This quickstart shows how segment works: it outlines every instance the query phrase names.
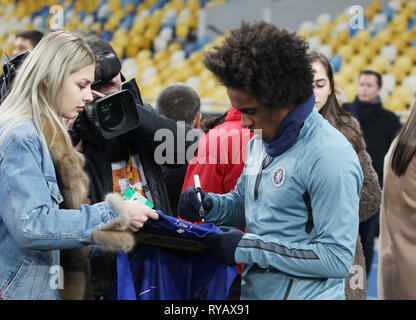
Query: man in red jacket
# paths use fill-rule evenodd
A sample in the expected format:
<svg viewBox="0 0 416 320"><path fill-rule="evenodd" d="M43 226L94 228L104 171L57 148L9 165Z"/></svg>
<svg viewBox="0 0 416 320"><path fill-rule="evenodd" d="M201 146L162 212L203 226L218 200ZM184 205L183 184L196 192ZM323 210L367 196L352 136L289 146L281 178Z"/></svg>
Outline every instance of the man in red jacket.
<svg viewBox="0 0 416 320"><path fill-rule="evenodd" d="M189 163L182 190L182 193L188 186L194 186L194 175L198 174L200 179L202 191L220 194L227 193L233 189L243 169L246 156L246 150L248 142L252 137L252 133L246 128L241 127L241 113L236 109L232 107L226 115L225 122L213 128L200 140L197 154Z"/></svg>

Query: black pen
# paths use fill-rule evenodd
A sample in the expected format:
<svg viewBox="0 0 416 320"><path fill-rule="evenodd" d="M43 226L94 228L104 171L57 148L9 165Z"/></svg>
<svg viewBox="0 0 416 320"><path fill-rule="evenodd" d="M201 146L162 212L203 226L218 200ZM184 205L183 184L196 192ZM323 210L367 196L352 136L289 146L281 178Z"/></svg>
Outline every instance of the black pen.
<svg viewBox="0 0 416 320"><path fill-rule="evenodd" d="M201 218L201 221L204 222L204 218L205 214L202 203L201 188L199 177L200 176L196 174L194 177L195 189L197 194L198 200L199 200L201 204L199 210L199 214Z"/></svg>

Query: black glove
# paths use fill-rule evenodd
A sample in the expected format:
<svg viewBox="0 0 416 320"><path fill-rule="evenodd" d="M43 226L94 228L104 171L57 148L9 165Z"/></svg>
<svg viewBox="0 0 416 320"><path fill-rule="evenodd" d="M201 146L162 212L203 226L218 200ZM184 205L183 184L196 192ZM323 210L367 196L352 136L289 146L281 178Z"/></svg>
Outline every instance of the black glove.
<svg viewBox="0 0 416 320"><path fill-rule="evenodd" d="M202 220L199 213L201 203L198 199L196 191L194 187L188 187L181 195L178 204L177 212L179 217L191 222L201 222ZM213 198L203 191L201 190L202 205L204 209L205 215L212 209L213 205Z"/></svg>
<svg viewBox="0 0 416 320"><path fill-rule="evenodd" d="M205 238L204 242L207 246L207 250L213 255L228 265L232 265L236 264L234 257L235 252L238 244L240 240L245 233L237 229L230 227L218 227L224 232L209 235Z"/></svg>

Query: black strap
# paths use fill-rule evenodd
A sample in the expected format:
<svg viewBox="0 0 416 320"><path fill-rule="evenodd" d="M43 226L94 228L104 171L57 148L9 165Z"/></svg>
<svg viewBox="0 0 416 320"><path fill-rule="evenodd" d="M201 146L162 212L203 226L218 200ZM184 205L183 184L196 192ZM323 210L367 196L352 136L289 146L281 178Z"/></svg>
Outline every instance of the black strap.
<svg viewBox="0 0 416 320"><path fill-rule="evenodd" d="M306 222L305 231L309 234L310 234L314 226L312 211L310 196L308 192L306 191L302 196L303 199L305 203L307 209L308 215L307 224Z"/></svg>

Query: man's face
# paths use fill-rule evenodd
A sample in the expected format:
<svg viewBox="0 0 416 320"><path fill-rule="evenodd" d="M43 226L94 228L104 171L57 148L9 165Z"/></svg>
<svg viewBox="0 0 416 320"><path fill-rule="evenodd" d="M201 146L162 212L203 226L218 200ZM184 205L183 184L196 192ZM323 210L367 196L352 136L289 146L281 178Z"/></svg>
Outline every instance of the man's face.
<svg viewBox="0 0 416 320"><path fill-rule="evenodd" d="M362 74L359 79L358 94L357 94L360 101L367 102L372 102L376 101L377 97L379 96L380 90L382 88L379 88L376 76L371 74Z"/></svg>
<svg viewBox="0 0 416 320"><path fill-rule="evenodd" d="M261 130L261 137L266 142L271 142L276 138L278 129L282 121L287 114L293 107L286 109L270 109L261 106L257 98L252 94L244 90L227 88L227 92L232 106L239 110L241 113L241 123L242 127L247 127L252 132L256 130L254 138L260 138L257 134L258 133L256 129Z"/></svg>
<svg viewBox="0 0 416 320"><path fill-rule="evenodd" d="M119 72L116 76L106 83L100 84L94 87L94 91L97 91L104 95L108 95L112 93L120 91L122 88L121 74Z"/></svg>
<svg viewBox="0 0 416 320"><path fill-rule="evenodd" d="M13 58L14 57L20 54L29 50L33 50L33 47L30 39L25 38L21 37L17 37L15 40L14 44L14 48L12 54Z"/></svg>

